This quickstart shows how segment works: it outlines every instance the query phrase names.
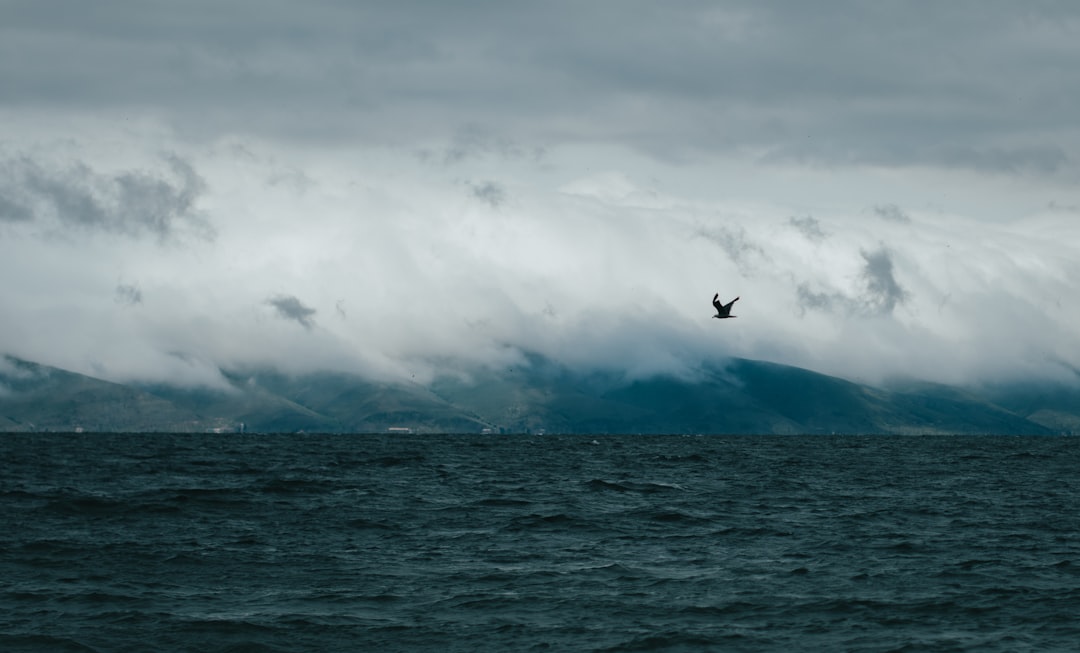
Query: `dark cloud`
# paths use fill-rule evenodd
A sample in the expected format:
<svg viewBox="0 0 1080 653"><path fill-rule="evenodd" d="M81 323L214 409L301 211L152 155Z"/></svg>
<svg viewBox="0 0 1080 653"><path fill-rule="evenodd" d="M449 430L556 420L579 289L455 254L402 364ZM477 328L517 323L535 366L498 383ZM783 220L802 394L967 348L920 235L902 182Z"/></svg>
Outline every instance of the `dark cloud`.
<svg viewBox="0 0 1080 653"><path fill-rule="evenodd" d="M121 304L131 306L141 304L143 300L141 290L137 285L123 284L119 284L116 288L116 301Z"/></svg>
<svg viewBox="0 0 1080 653"><path fill-rule="evenodd" d="M431 160L452 165L481 155L528 156L546 146L587 141L632 147L666 159L717 152L766 153L765 160L795 160L833 164L932 165L1049 175L1074 162L1057 134L1075 139L1080 88L1065 83L1080 66L1074 27L1080 19L1080 5L1046 0L1017 4L971 0L913 6L903 3L814 2L651 3L642 1L554 2L520 4L403 2L376 4L318 0L268 11L256 0L194 1L165 10L119 3L65 3L63 10L25 2L6 7L0 42L0 95L6 106L89 111L130 111L150 106L183 134L209 138L236 132L331 143L353 140L417 147Z"/></svg>
<svg viewBox="0 0 1080 653"><path fill-rule="evenodd" d="M749 265L754 258L761 258L765 257L764 249L748 237L745 229L740 226L732 227L721 225L701 226L695 234L712 242L720 247L730 258L734 262L741 265Z"/></svg>
<svg viewBox="0 0 1080 653"><path fill-rule="evenodd" d="M788 222L808 239L815 242L819 242L826 237L825 232L821 229L819 221L811 216L807 216L802 218L790 217Z"/></svg>
<svg viewBox="0 0 1080 653"><path fill-rule="evenodd" d="M470 158L482 156L491 152L495 146L494 142L490 134L475 126L470 126L459 130L454 135L453 143L444 150L442 158L442 162L447 165L458 163Z"/></svg>
<svg viewBox="0 0 1080 653"><path fill-rule="evenodd" d="M316 310L304 305L299 299L294 296L282 295L277 295L266 300L266 304L274 307L278 315L284 319L293 320L305 328L310 330L314 325L314 320L311 318L316 314Z"/></svg>
<svg viewBox="0 0 1080 653"><path fill-rule="evenodd" d="M875 205L873 208L874 213L881 218L887 220L900 223L910 223L911 219L901 208L894 204L885 204L883 205Z"/></svg>
<svg viewBox="0 0 1080 653"><path fill-rule="evenodd" d="M861 276L866 285L866 294L864 298L864 303L871 312L882 314L892 313L897 304L903 303L907 297L907 292L898 284L893 271L893 264L890 252L883 247L875 252L860 252L866 264Z"/></svg>
<svg viewBox="0 0 1080 653"><path fill-rule="evenodd" d="M988 148L956 144L941 151L938 162L947 166L974 169L987 172L1002 173L1046 175L1056 173L1070 162L1068 155L1057 145L1036 144L1022 147L1006 147Z"/></svg>
<svg viewBox="0 0 1080 653"><path fill-rule="evenodd" d="M1056 201L1049 201L1046 206L1047 209L1054 212L1073 213L1080 213L1080 205L1074 204L1061 204Z"/></svg>
<svg viewBox="0 0 1080 653"><path fill-rule="evenodd" d="M904 303L908 298L908 293L900 285L895 277L891 254L885 247L873 252L860 251L864 263L859 278L862 286L858 293L849 294L836 290L829 291L815 290L809 283L803 282L797 286L796 291L801 313L811 310L842 313L848 315L879 316L892 314L897 305Z"/></svg>
<svg viewBox="0 0 1080 653"><path fill-rule="evenodd" d="M33 212L26 206L0 195L0 221L19 222L25 222L33 219Z"/></svg>
<svg viewBox="0 0 1080 653"><path fill-rule="evenodd" d="M416 158L425 163L432 163L450 166L468 161L492 157L505 161L520 160L540 162L545 156L545 148L538 146L527 147L508 137L495 134L490 129L471 124L454 130L449 144L441 149L421 148L415 152Z"/></svg>
<svg viewBox="0 0 1080 653"><path fill-rule="evenodd" d="M312 178L302 171L294 169L277 170L270 174L267 179L267 184L273 187L285 187L302 194L309 191L316 186L316 182Z"/></svg>
<svg viewBox="0 0 1080 653"><path fill-rule="evenodd" d="M831 293L813 291L808 283L804 282L797 285L796 292L800 309L800 314L804 314L808 309L832 312L838 304L850 311L853 302L847 297L839 293Z"/></svg>
<svg viewBox="0 0 1080 653"><path fill-rule="evenodd" d="M498 208L504 204L507 200L507 192L504 186L497 182L489 181L470 184L471 194L476 198L488 204L493 208Z"/></svg>
<svg viewBox="0 0 1080 653"><path fill-rule="evenodd" d="M205 218L194 205L205 189L205 183L186 161L175 155L162 157L169 171L126 171L118 173L100 173L81 161L57 169L25 156L0 163L6 177L0 181L0 198L15 197L19 200L2 199L0 211L13 212L21 220L54 220L65 225L133 236L152 235L163 241L174 238L181 231L191 232L202 238L211 238L213 232Z"/></svg>

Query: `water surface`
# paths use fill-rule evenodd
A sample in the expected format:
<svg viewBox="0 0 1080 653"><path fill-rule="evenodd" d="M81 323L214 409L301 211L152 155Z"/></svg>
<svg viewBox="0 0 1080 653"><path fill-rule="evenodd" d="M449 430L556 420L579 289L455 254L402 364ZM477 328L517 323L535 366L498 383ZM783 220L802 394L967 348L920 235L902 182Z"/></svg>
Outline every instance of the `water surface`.
<svg viewBox="0 0 1080 653"><path fill-rule="evenodd" d="M470 651L481 650L684 651L1075 651L1080 644L1080 457L1076 439L999 437L351 436L10 434L0 441L0 651Z"/></svg>

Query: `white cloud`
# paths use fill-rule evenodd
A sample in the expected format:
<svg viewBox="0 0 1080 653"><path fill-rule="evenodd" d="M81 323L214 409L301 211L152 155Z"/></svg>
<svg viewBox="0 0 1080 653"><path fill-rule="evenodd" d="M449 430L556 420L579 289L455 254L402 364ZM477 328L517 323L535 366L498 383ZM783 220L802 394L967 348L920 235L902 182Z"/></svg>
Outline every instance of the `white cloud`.
<svg viewBox="0 0 1080 653"><path fill-rule="evenodd" d="M0 352L114 377L164 378L216 384L218 366L275 363L294 370L329 368L424 377L441 359L496 365L520 362L520 350L536 350L574 365L614 367L632 374L689 370L704 360L733 355L763 358L871 380L898 372L942 380L1055 373L1063 362L1080 367L1072 292L1080 280L1074 180L1078 158L1077 90L1063 82L1080 63L1077 10L1054 4L953 3L915 9L905 4L743 4L699 10L695 5L550 4L522 7L416 5L258 4L237 1L151 13L115 4L89 11L73 4L64 16L25 4L7 12L0 38L0 69L5 135L0 142L0 273L13 281L0 287ZM739 319L716 324L708 301L715 291L740 300Z"/></svg>

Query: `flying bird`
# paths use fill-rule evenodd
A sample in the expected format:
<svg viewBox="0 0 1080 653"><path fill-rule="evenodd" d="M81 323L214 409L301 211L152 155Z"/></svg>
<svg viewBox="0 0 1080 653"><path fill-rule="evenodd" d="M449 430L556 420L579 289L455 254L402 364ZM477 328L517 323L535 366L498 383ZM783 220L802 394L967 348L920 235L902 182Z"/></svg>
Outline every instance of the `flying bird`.
<svg viewBox="0 0 1080 653"><path fill-rule="evenodd" d="M721 304L718 299L718 293L715 293L712 303L718 313L712 317L721 319L738 317L730 313L735 302L739 300L739 297L737 297L727 304Z"/></svg>

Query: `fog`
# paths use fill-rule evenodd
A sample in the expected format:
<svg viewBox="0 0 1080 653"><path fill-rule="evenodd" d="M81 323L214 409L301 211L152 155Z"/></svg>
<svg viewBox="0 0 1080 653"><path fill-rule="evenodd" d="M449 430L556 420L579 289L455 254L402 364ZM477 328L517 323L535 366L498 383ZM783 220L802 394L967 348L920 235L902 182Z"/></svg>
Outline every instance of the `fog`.
<svg viewBox="0 0 1080 653"><path fill-rule="evenodd" d="M523 365L523 352L538 352L575 368L686 375L730 356L764 359L874 383L899 374L941 382L1072 377L1080 366L1080 311L1072 300L1080 278L1080 196L1077 172L1080 10L1054 3L848 4L757 4L550 4L521 8L423 3L296 6L234 1L151 12L140 3L115 2L54 12L30 3L9 3L1 10L0 145L0 352L110 379L220 385L220 368L271 364L295 372L329 369L422 381L452 368ZM725 302L739 295L734 320L711 320L714 292Z"/></svg>

